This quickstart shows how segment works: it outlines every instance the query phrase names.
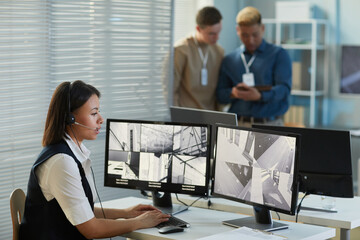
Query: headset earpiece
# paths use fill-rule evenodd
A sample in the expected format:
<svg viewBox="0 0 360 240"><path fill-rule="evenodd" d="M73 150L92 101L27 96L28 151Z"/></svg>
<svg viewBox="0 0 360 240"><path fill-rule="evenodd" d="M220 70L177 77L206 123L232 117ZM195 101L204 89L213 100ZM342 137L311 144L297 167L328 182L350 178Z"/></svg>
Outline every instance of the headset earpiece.
<svg viewBox="0 0 360 240"><path fill-rule="evenodd" d="M68 113L66 119L66 124L69 125L76 123L75 122L75 118L73 114L69 112Z"/></svg>
<svg viewBox="0 0 360 240"><path fill-rule="evenodd" d="M65 121L66 125L76 124L75 123L75 118L73 114L72 115L71 110L70 93L71 83L69 83L68 90L68 110L67 112Z"/></svg>

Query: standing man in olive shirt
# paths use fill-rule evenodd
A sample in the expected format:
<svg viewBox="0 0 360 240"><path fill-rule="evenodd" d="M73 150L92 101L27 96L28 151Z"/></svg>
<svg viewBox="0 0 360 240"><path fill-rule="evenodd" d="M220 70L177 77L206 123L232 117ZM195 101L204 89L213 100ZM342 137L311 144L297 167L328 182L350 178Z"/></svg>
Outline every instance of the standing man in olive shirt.
<svg viewBox="0 0 360 240"><path fill-rule="evenodd" d="M221 62L224 55L224 51L217 43L222 26L222 17L219 11L214 7L204 7L197 13L196 20L196 29L195 33L175 43L174 56L174 80L173 105L177 106L202 109L215 110L220 110L216 100L215 94Z"/></svg>

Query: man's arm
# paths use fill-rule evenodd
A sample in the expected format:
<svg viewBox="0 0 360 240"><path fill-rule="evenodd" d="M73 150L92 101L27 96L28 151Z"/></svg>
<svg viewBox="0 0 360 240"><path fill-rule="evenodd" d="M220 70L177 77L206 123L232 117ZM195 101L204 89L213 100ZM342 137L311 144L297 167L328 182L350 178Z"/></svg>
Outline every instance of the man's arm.
<svg viewBox="0 0 360 240"><path fill-rule="evenodd" d="M179 106L179 93L181 81L183 78L184 71L186 62L187 62L186 57L186 53L184 53L181 49L176 47L174 50L174 73L173 92L173 103L175 106Z"/></svg>
<svg viewBox="0 0 360 240"><path fill-rule="evenodd" d="M276 62L274 66L273 72L275 84L270 91L266 91L262 92L262 96L261 101L265 102L272 101L280 101L286 98L290 94L292 82L292 63L290 58L285 49L281 49L278 55L277 54Z"/></svg>
<svg viewBox="0 0 360 240"><path fill-rule="evenodd" d="M217 101L221 104L227 104L231 102L231 96L233 85L233 83L228 74L226 70L226 65L225 61L223 61L220 68L219 75L218 83L217 87L216 92Z"/></svg>

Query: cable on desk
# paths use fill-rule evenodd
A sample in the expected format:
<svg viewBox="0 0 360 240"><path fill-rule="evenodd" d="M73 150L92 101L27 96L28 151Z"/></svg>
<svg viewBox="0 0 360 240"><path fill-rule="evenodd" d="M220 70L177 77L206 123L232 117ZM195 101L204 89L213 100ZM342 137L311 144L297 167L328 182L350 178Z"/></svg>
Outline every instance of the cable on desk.
<svg viewBox="0 0 360 240"><path fill-rule="evenodd" d="M179 199L177 194L175 192L175 194L177 201L188 207L190 207L200 199L203 197L200 197L195 200L189 205Z"/></svg>
<svg viewBox="0 0 360 240"><path fill-rule="evenodd" d="M278 218L278 220L282 220L280 218L280 216L278 212L274 212L277 214Z"/></svg>
<svg viewBox="0 0 360 240"><path fill-rule="evenodd" d="M301 207L301 205L306 196L310 194L309 192L306 192L304 196L302 198L300 202L297 207L296 212L296 224L298 221L298 215L300 211Z"/></svg>
<svg viewBox="0 0 360 240"><path fill-rule="evenodd" d="M212 204L211 200L210 199L209 197L207 203L208 208L210 208Z"/></svg>
<svg viewBox="0 0 360 240"><path fill-rule="evenodd" d="M147 194L149 193L144 190L141 190L141 194L146 197L150 198L152 196L149 194Z"/></svg>
<svg viewBox="0 0 360 240"><path fill-rule="evenodd" d="M179 199L177 193L175 193L176 198L178 202L182 203L184 206L188 206L188 205Z"/></svg>
<svg viewBox="0 0 360 240"><path fill-rule="evenodd" d="M90 167L94 181L94 185L98 199L99 199L99 201L103 215L104 219L106 219L106 217L103 207L102 202L99 195L96 185L95 177L94 172L91 166ZM112 237L108 238L111 240L112 240Z"/></svg>
<svg viewBox="0 0 360 240"><path fill-rule="evenodd" d="M193 205L195 203L200 199L203 197L200 197L198 198L192 202L189 206L189 207Z"/></svg>

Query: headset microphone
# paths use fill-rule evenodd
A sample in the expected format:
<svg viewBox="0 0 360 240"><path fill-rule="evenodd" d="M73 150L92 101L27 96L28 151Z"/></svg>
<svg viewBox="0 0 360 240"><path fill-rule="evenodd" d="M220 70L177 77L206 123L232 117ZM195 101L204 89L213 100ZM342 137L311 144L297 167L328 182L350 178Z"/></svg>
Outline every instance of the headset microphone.
<svg viewBox="0 0 360 240"><path fill-rule="evenodd" d="M77 125L84 127L91 130L98 130L100 129L96 128L89 127L85 125L79 123L75 121L74 124Z"/></svg>

